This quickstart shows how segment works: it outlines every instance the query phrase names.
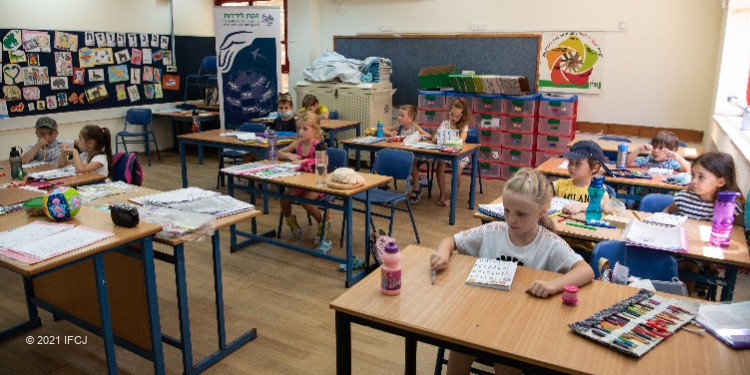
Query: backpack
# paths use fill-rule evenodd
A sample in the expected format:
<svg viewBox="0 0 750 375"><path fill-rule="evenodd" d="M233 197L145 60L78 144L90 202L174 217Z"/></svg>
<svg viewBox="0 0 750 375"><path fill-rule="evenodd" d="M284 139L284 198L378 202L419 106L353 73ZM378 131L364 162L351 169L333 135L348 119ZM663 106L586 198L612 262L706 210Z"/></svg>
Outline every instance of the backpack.
<svg viewBox="0 0 750 375"><path fill-rule="evenodd" d="M143 182L143 171L141 166L137 159L136 153L132 152L119 152L113 156L112 161L113 165L111 173L111 179L114 181L122 181L129 184L141 186Z"/></svg>

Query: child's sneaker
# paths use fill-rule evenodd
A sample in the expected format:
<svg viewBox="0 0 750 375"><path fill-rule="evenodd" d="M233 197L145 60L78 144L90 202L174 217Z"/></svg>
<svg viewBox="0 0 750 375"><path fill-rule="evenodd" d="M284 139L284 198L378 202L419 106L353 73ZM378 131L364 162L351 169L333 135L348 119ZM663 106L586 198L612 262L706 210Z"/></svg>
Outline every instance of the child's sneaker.
<svg viewBox="0 0 750 375"><path fill-rule="evenodd" d="M322 236L323 240L328 239L328 232L330 228L330 222L326 221L325 223L325 227L323 229L322 223L319 223L319 225L316 237L313 240L313 244L318 245L321 241L321 231L323 232Z"/></svg>
<svg viewBox="0 0 750 375"><path fill-rule="evenodd" d="M426 174L420 174L419 177L419 183L420 187L428 187L428 180Z"/></svg>
<svg viewBox="0 0 750 375"><path fill-rule="evenodd" d="M331 247L331 243L330 239L326 237L318 244L315 250L315 251L320 252L324 254L326 254L330 251Z"/></svg>
<svg viewBox="0 0 750 375"><path fill-rule="evenodd" d="M296 215L292 215L286 218L287 225L289 226L289 227L291 231L294 238L300 238L301 236L301 229L297 222L296 217Z"/></svg>

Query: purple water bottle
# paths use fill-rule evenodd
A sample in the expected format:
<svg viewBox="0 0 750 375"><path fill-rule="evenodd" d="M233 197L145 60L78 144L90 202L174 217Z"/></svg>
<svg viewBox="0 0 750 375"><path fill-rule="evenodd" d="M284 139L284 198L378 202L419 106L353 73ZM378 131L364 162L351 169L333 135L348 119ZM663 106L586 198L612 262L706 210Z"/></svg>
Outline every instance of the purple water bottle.
<svg viewBox="0 0 750 375"><path fill-rule="evenodd" d="M735 200L739 193L730 191L723 191L718 193L717 199L715 203L711 234L709 242L713 246L727 248L730 242L735 210Z"/></svg>

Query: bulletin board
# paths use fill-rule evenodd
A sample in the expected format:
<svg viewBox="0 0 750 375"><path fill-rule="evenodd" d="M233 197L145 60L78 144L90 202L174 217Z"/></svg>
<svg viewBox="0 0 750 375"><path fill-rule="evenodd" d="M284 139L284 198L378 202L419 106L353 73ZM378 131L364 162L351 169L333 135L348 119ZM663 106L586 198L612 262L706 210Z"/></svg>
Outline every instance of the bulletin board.
<svg viewBox="0 0 750 375"><path fill-rule="evenodd" d="M56 113L153 104L160 103L182 101L184 94L182 84L186 75L197 72L203 55L214 55L214 37L175 37L174 47L170 35L86 31L0 29L0 35L3 39L1 64L2 78L0 86L4 100L0 100L0 118L42 115L52 115ZM188 91L188 98L200 97L201 93L197 91ZM167 65L175 65L180 73L167 72ZM175 58L175 53L181 53L179 62Z"/></svg>
<svg viewBox="0 0 750 375"><path fill-rule="evenodd" d="M539 57L541 34L455 34L447 35L413 34L411 35L382 35L334 36L334 50L347 58L362 60L372 56L388 58L392 63L391 81L397 90L393 97L393 104L417 104L418 74L421 68L455 64L459 73L464 70L473 70L477 74L515 75L526 76L533 85L533 91L537 92Z"/></svg>

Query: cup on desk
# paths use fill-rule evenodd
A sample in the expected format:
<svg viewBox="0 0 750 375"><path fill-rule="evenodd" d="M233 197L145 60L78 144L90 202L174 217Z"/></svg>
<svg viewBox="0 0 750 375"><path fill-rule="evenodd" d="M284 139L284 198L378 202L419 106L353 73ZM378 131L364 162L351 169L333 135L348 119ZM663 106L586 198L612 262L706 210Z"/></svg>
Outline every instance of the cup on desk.
<svg viewBox="0 0 750 375"><path fill-rule="evenodd" d="M327 170L328 162L326 149L323 147L319 147L321 148L316 148L315 155L315 170L314 168L316 185L319 186L326 186Z"/></svg>

